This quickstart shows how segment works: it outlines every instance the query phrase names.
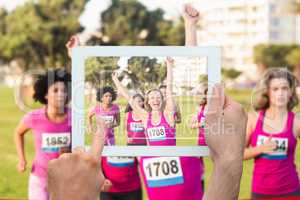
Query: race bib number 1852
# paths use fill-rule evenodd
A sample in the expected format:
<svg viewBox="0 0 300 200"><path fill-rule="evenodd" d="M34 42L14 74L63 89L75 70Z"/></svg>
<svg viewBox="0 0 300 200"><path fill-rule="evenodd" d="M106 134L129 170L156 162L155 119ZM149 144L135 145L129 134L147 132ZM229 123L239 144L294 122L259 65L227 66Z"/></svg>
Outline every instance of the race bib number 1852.
<svg viewBox="0 0 300 200"><path fill-rule="evenodd" d="M69 147L71 143L70 134L71 133L43 133L42 136L42 150L43 152L52 153L58 153L60 148L65 147Z"/></svg>
<svg viewBox="0 0 300 200"><path fill-rule="evenodd" d="M178 157L160 157L156 158L147 158L143 160L143 167L146 178L147 184L150 187L158 187L175 185L179 184L183 184L184 182L183 174L181 165L180 160Z"/></svg>

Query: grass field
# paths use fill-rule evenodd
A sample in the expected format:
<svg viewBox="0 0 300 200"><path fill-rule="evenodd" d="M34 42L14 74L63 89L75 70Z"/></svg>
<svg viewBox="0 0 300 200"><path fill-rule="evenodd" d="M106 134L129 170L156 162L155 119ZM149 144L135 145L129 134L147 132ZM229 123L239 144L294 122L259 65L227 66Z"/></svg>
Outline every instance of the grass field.
<svg viewBox="0 0 300 200"><path fill-rule="evenodd" d="M31 164L34 155L33 146L33 139L32 134L26 134L26 155L28 163L27 171L23 174L18 173L16 169L17 157L13 137L14 129L21 118L25 113L19 109L15 103L13 89L2 86L0 86L0 97L1 101L0 106L0 156L1 160L0 165L0 198L26 198L27 194L27 182ZM195 135L196 133L189 130L186 125L186 118L195 111L195 102L190 98L183 97L177 99L182 109L183 118L183 122L177 129L177 133L182 138L190 134L189 136ZM244 162L244 169L241 186L240 194L240 198L248 198L250 193L250 188L253 163L252 161ZM228 91L228 94L243 104L248 110L250 107L250 91ZM124 144L125 138L123 122L120 127L116 132L118 144ZM205 176L207 185L212 169L212 165L209 158L205 158L205 165L206 169ZM180 145L190 144L195 143L196 140L179 140ZM299 154L300 150L298 146L296 158L299 171L300 163ZM126 102L120 101L121 107Z"/></svg>

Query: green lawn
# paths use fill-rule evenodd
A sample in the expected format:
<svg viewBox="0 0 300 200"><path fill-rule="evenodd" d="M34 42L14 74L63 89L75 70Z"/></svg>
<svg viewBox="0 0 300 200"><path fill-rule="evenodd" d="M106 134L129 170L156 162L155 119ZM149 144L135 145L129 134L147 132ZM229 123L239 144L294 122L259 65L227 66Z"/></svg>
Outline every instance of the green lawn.
<svg viewBox="0 0 300 200"><path fill-rule="evenodd" d="M27 171L23 174L18 173L16 169L17 159L13 137L14 130L18 122L25 113L16 105L14 98L14 90L0 85L0 95L1 99L0 110L0 150L1 154L0 173L0 197L13 198L15 197L20 198L25 198L27 195L27 182L31 164L34 155L33 148L33 139L32 134L26 134L26 153L28 164ZM183 119L183 123L177 127L177 133L179 136L179 145L191 144L195 145L195 138L187 140L182 138L188 137L191 138L196 135L196 131L190 131L187 127L187 116L190 116L195 110L196 102L191 98L181 97L177 99L182 109ZM248 161L244 163L244 171L242 179L240 194L240 198L248 198L250 193L250 189L252 169L253 165L252 161ZM228 94L243 104L248 110L250 107L250 91L228 91ZM124 128L124 124L123 122L116 132L117 140L117 144L124 144L125 139ZM212 165L209 159L205 157L206 173L205 171L206 183L208 183L208 179L211 173ZM299 171L300 163L299 154L300 150L298 146L296 159L298 168ZM125 101L120 101L121 106L125 105ZM122 113L122 118L125 116Z"/></svg>

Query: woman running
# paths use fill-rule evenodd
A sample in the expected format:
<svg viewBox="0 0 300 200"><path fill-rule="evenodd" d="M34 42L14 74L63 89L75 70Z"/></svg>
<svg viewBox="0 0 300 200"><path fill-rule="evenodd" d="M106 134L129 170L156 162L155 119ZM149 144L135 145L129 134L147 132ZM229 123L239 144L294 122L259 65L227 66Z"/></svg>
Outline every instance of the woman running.
<svg viewBox="0 0 300 200"><path fill-rule="evenodd" d="M67 105L71 97L71 75L64 70L60 69L46 71L48 72L39 76L34 85L34 100L44 105L42 108L31 111L25 115L17 127L15 134L15 140L19 162L17 167L19 172L25 172L27 162L24 150L25 146L24 141L25 134L32 130L34 136L35 150L35 156L31 170L29 181L29 190L28 192L30 200L36 199L43 200L48 200L48 194L46 189L48 161L58 158L62 149L71 147L71 112Z"/></svg>
<svg viewBox="0 0 300 200"><path fill-rule="evenodd" d="M300 190L299 179L295 163L295 152L297 143L297 139L300 135L300 120L292 110L298 103L298 98L296 94L296 85L297 81L295 77L285 69L270 69L264 76L261 82L258 91L258 97L254 104L255 111L258 111L258 115L250 113L248 118L246 144L244 155L244 160L254 159L254 167L252 183L252 199L280 197L300 196Z"/></svg>

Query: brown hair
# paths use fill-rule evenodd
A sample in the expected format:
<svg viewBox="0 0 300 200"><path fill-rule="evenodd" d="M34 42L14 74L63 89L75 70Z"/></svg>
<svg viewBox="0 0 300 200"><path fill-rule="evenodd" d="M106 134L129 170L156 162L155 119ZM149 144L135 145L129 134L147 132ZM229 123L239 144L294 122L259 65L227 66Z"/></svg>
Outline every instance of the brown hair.
<svg viewBox="0 0 300 200"><path fill-rule="evenodd" d="M298 97L296 93L296 87L298 83L298 81L295 76L290 73L287 69L279 68L268 69L267 71L264 75L262 79L258 84L258 86L254 92L254 93L258 96L254 99L253 106L255 110L267 109L270 105L268 93L269 86L272 79L281 78L286 79L292 92L292 96L291 96L287 105L288 112L289 111L291 111L294 107L298 105L299 101Z"/></svg>
<svg viewBox="0 0 300 200"><path fill-rule="evenodd" d="M149 97L148 97L151 92L156 91L160 93L162 100L162 108L164 108L164 98L162 92L158 89L151 89L147 91L145 97L145 104L144 102L145 106L145 109L149 112L153 111L152 110L151 107L148 103L149 99Z"/></svg>
<svg viewBox="0 0 300 200"><path fill-rule="evenodd" d="M138 93L134 95L133 95L132 99L139 98L141 98L144 103L145 101L144 97L140 94ZM125 113L130 112L133 110L129 103L126 105L125 112ZM144 109L144 105L143 103L143 107Z"/></svg>

